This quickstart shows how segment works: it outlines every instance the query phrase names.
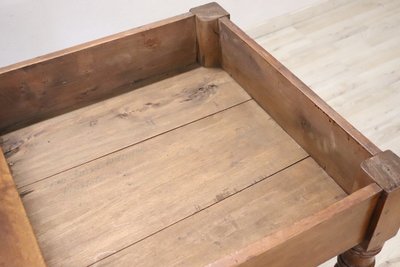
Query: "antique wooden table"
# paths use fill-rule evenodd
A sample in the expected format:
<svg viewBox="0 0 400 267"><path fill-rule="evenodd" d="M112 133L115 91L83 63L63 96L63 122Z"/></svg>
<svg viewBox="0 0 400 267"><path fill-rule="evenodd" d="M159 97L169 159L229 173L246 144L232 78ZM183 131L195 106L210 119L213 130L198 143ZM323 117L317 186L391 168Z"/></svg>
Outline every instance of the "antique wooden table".
<svg viewBox="0 0 400 267"><path fill-rule="evenodd" d="M229 20L229 14L214 2L193 9L188 13L8 67L0 69L0 124L2 152L0 156L0 266L231 266L315 266L338 254L338 266L374 266L374 258L386 240L394 236L400 226L400 159L390 151L382 152L334 111L288 70Z"/></svg>

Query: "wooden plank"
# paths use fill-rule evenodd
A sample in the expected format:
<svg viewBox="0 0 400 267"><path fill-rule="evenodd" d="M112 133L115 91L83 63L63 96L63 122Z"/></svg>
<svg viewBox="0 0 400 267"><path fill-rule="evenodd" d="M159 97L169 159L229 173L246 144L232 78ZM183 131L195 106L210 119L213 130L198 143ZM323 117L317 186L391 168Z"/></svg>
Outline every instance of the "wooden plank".
<svg viewBox="0 0 400 267"><path fill-rule="evenodd" d="M131 89L143 84L146 79L182 69L196 62L196 40L195 23L193 14L189 13L128 31L79 46L5 68L0 69L0 131L2 132L21 127L41 120L94 102Z"/></svg>
<svg viewBox="0 0 400 267"><path fill-rule="evenodd" d="M258 241L245 248L235 252L209 265L209 267L236 266L250 266L255 267L260 266L291 267L294 263L298 266L315 266L345 250L361 242L365 235L371 215L381 191L380 187L375 184L371 184L368 186L359 190L319 212Z"/></svg>
<svg viewBox="0 0 400 267"><path fill-rule="evenodd" d="M221 200L304 158L307 154L252 100L237 106L96 160L23 188L23 200L33 227L36 232L46 260L49 265L78 266L88 265L101 259Z"/></svg>
<svg viewBox="0 0 400 267"><path fill-rule="evenodd" d="M0 150L0 266L2 267L45 266L45 264L36 239L22 203L14 183L1 149Z"/></svg>
<svg viewBox="0 0 400 267"><path fill-rule="evenodd" d="M244 33L229 20L225 18L220 18L220 31L222 54L222 64L224 69L278 122L336 181L347 193L353 191L354 178L360 169L360 163L380 150L355 129L286 68Z"/></svg>
<svg viewBox="0 0 400 267"><path fill-rule="evenodd" d="M90 106L39 123L8 134L2 137L2 146L6 154L8 162L12 165L13 176L18 187L24 186L123 148L227 108L250 99L248 95L224 70L199 68L182 74Z"/></svg>
<svg viewBox="0 0 400 267"><path fill-rule="evenodd" d="M277 231L282 228L287 227L306 217L310 216L346 196L342 190L310 157L246 189L205 210L111 256L99 262L96 266L204 266L245 247Z"/></svg>

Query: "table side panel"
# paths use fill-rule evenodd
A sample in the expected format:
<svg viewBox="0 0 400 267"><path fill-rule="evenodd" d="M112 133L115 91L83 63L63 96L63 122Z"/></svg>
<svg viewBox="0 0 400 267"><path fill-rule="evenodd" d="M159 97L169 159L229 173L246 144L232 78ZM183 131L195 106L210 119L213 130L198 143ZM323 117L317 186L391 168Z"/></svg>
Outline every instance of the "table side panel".
<svg viewBox="0 0 400 267"><path fill-rule="evenodd" d="M346 192L351 193L353 189L354 180L360 169L360 163L380 150L355 129L287 69L237 27L229 20L225 18L220 18L220 36L222 52L222 66L299 144L330 174Z"/></svg>
<svg viewBox="0 0 400 267"><path fill-rule="evenodd" d="M0 150L0 267L10 267L33 266L44 267L45 265L42 255L33 231L27 216L23 205L16 188L1 149Z"/></svg>
<svg viewBox="0 0 400 267"><path fill-rule="evenodd" d="M195 19L191 13L182 15L125 32L96 41L49 55L42 58L2 69L0 73L0 132L10 131L33 123L92 103L123 92L143 84L147 79L184 69L196 63L196 40Z"/></svg>
<svg viewBox="0 0 400 267"><path fill-rule="evenodd" d="M294 224L260 240L241 250L235 252L209 265L209 267L242 266L261 267L265 266L284 267L299 266L310 267L317 266L322 263L327 259L333 257L346 250L362 242L368 227L370 219L379 197L381 190L379 186L374 183L357 191L317 213L304 219L294 223Z"/></svg>

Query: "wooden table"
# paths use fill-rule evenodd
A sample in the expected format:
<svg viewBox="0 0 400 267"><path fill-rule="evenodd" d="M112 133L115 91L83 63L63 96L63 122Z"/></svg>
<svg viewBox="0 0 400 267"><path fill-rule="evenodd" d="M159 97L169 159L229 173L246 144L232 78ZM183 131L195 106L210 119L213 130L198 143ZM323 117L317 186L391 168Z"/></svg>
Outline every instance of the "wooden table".
<svg viewBox="0 0 400 267"><path fill-rule="evenodd" d="M75 266L234 266L314 266L347 250L338 260L338 266L373 266L373 260L385 241L398 231L400 220L399 209L400 159L390 151L382 152L349 124L281 64L246 35L229 20L229 14L214 2L194 9L188 13L53 54L5 68L0 71L0 112L1 144L5 157L0 157L0 223L0 266Z"/></svg>

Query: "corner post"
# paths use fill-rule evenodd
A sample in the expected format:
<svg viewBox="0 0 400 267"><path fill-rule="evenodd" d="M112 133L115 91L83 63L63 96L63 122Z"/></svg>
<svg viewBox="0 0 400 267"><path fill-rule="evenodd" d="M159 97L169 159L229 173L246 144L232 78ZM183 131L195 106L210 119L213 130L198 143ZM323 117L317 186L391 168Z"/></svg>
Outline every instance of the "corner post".
<svg viewBox="0 0 400 267"><path fill-rule="evenodd" d="M353 248L338 256L338 262L336 267L371 267L375 266L375 255L378 254L387 240L395 236L400 226L400 158L391 151L385 151L377 154L361 163L362 172L371 178L384 190L377 204L368 229L365 241Z"/></svg>
<svg viewBox="0 0 400 267"><path fill-rule="evenodd" d="M212 2L198 7L193 8L189 11L196 16L196 27L198 50L197 55L198 61L202 66L207 67L219 67L221 64L221 50L219 36L219 30L218 19L224 17L230 17L229 13L216 3Z"/></svg>

